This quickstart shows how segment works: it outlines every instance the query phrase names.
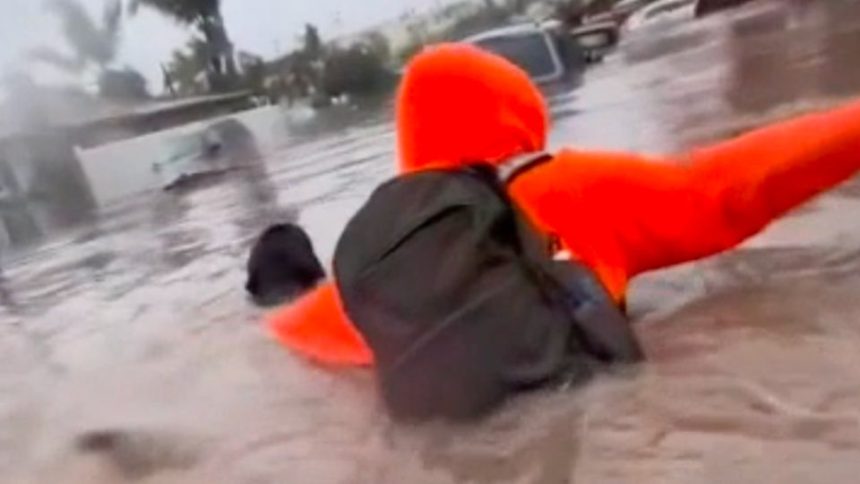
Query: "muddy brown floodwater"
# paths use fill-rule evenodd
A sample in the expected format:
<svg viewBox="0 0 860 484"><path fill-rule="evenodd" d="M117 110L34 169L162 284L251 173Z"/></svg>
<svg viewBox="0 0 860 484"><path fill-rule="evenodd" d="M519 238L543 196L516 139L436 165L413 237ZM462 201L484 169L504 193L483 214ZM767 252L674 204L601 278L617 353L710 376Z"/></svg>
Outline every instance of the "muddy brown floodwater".
<svg viewBox="0 0 860 484"><path fill-rule="evenodd" d="M0 482L23 483L485 483L856 483L860 464L860 180L802 208L738 250L716 258L643 277L632 287L632 312L650 361L632 375L598 381L584 389L537 394L520 398L484 422L463 428L440 424L407 428L390 423L377 401L371 375L365 371L335 372L309 365L273 344L262 331L259 314L242 295L243 260L254 232L270 221L298 217L309 229L321 253L327 258L346 218L375 185L393 172L393 135L385 112L334 111L283 124L289 141L257 165L173 195L151 194L108 207L89 226L19 255L4 268L0 333ZM662 153L729 136L771 120L835 104L860 93L860 3L846 0L794 1L757 2L725 15L637 32L606 62L590 71L579 90L555 97L553 143Z"/></svg>

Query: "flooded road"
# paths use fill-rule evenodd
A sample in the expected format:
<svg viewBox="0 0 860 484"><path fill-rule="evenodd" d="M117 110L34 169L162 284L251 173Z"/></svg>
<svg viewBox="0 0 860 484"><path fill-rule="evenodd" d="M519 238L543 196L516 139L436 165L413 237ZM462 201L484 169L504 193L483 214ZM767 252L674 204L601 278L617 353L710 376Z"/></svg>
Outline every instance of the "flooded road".
<svg viewBox="0 0 860 484"><path fill-rule="evenodd" d="M0 482L21 483L449 483L682 483L707 482L854 483L860 468L860 228L860 180L808 205L731 254L643 277L633 285L630 307L650 361L634 374L600 381L582 390L538 394L520 398L485 422L464 428L438 424L408 429L390 422L380 408L369 372L336 373L310 365L279 348L262 333L260 312L245 301L243 265L251 239L270 222L295 218L308 228L321 255L328 261L341 226L373 187L393 173L393 132L385 109L362 111L337 108L317 115L291 115L283 121L284 143L249 166L178 193L133 197L108 207L91 225L17 257L4 268L0 320ZM590 71L580 89L554 98L552 144L661 153L676 152L801 112L833 105L860 94L860 1L787 1L760 2L726 15L635 33L603 64Z"/></svg>

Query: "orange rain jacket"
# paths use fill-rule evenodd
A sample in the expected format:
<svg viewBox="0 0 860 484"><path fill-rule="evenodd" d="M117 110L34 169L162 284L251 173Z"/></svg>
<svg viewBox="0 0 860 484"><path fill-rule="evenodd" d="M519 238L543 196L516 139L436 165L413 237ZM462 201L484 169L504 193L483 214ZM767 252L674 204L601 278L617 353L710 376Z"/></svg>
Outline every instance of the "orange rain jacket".
<svg viewBox="0 0 860 484"><path fill-rule="evenodd" d="M511 196L539 228L556 235L574 256L593 270L620 304L630 279L641 273L709 256L731 248L763 229L771 221L819 193L850 177L860 166L860 102L830 112L809 115L754 131L738 138L667 159L651 159L631 153L587 152L569 148L556 153L552 161L535 167L516 179L510 189ZM399 91L396 115L400 172L456 166L478 159L496 163L521 153L544 150L549 119L543 97L523 71L501 58L468 45L446 44L423 51L409 64ZM273 313L268 322L272 334L284 345L319 362L344 365L372 365L374 356L342 310L334 283L328 282L294 303Z"/></svg>

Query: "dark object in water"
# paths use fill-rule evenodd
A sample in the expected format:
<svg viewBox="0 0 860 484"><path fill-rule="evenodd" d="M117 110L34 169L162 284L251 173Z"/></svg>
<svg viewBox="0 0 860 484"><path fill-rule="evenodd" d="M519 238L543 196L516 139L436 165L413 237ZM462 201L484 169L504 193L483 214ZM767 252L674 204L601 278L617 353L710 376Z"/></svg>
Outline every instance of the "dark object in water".
<svg viewBox="0 0 860 484"><path fill-rule="evenodd" d="M295 224L287 223L272 226L265 230L253 247L247 265L248 279L246 285L246 290L257 305L270 306L279 304L313 288L325 277L325 272L313 249L310 238L302 228Z"/></svg>
<svg viewBox="0 0 860 484"><path fill-rule="evenodd" d="M190 442L180 442L173 436L161 433L127 429L106 429L89 431L77 436L74 442L75 451L102 456L108 464L113 466L126 478L133 480L141 480L161 472L175 469L179 470L190 468L197 460L197 452Z"/></svg>

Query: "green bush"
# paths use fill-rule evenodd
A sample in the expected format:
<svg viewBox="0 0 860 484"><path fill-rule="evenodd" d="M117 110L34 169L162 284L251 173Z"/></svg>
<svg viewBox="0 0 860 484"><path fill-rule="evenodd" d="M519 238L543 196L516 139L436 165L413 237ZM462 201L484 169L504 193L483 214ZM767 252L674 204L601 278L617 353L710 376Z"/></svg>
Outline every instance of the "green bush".
<svg viewBox="0 0 860 484"><path fill-rule="evenodd" d="M121 70L115 70L107 69L98 78L99 93L102 97L110 99L125 101L137 101L146 99L150 96L147 91L145 78L139 73L131 69Z"/></svg>
<svg viewBox="0 0 860 484"><path fill-rule="evenodd" d="M362 44L357 44L345 49L332 48L325 59L322 78L322 92L329 96L339 96L343 94L358 95L373 94L390 87L393 77L383 57L366 45Z"/></svg>

